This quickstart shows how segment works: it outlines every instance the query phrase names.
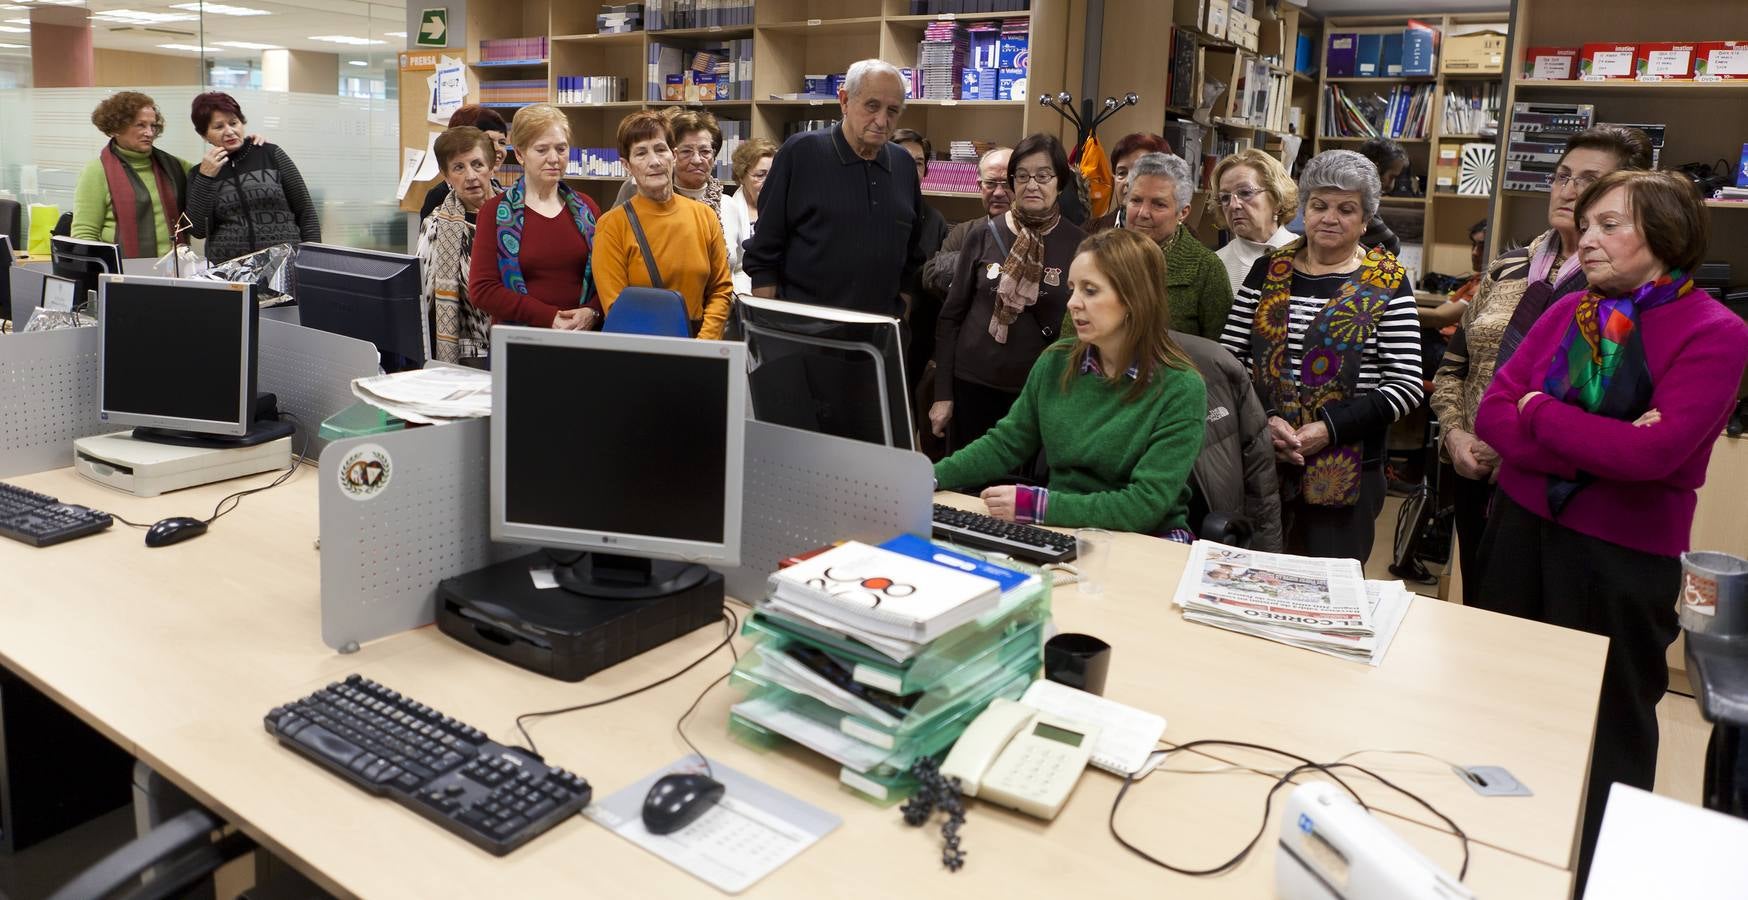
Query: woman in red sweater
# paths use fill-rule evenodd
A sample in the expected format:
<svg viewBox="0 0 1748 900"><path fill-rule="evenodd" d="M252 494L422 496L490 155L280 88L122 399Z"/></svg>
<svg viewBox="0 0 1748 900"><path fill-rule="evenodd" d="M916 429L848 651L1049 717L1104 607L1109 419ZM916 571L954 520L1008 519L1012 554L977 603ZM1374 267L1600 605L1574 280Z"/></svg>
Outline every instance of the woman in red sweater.
<svg viewBox="0 0 1748 900"><path fill-rule="evenodd" d="M519 110L512 121L509 138L525 168L525 175L503 194L482 204L478 218L479 236L473 243L468 289L470 302L493 317L493 322L572 330L597 329L603 316L589 264L599 209L590 199L562 183L569 154L569 124L564 112L547 105L532 105Z"/></svg>

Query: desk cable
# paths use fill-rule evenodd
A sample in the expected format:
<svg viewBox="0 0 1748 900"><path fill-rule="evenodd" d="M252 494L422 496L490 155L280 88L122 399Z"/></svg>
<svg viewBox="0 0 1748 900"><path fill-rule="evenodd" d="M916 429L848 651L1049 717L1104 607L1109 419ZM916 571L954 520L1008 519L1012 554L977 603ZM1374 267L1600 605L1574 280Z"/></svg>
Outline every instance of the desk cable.
<svg viewBox="0 0 1748 900"><path fill-rule="evenodd" d="M1150 863L1175 873L1198 877L1223 874L1245 861L1265 833L1270 819L1273 798L1280 788L1301 774L1313 771L1322 772L1343 788L1368 813L1371 809L1351 786L1332 770L1350 769L1365 775L1413 801L1440 819L1462 843L1462 862L1457 876L1459 881L1464 880L1470 861L1470 839L1454 821L1420 797L1372 771L1345 760L1362 753L1374 752L1415 753L1419 751L1356 751L1329 763L1318 763L1292 753L1263 745L1236 741L1204 739L1178 745L1162 741L1164 749L1154 749L1153 754L1168 754L1201 747L1218 746L1251 749L1270 753L1296 761L1297 765L1278 773L1241 765L1232 765L1178 774L1188 774L1238 770L1250 771L1276 779L1266 795L1262 820L1256 833L1235 856L1213 867L1198 869L1176 866L1155 857L1126 840L1118 830L1117 813L1128 790L1138 780L1133 773L1126 776L1113 801L1107 824L1112 836L1121 846Z"/></svg>
<svg viewBox="0 0 1748 900"><path fill-rule="evenodd" d="M272 482L266 485L236 492L224 497L216 504L213 513L202 522L208 526L221 517L235 510L242 498L277 487L286 482L304 463L306 454L310 448L311 434L306 430L302 449L293 455L289 466ZM140 529L150 529L152 525L133 522L111 512L111 517L127 526ZM297 420L291 414L282 412L279 418L284 419Z"/></svg>
<svg viewBox="0 0 1748 900"><path fill-rule="evenodd" d="M557 709L531 712L517 715L515 724L531 752L539 755L535 742L524 725L524 720L554 716L600 707L640 694L675 680L703 663L727 645L738 665L738 651L732 646L732 639L739 630L739 617L732 609L724 608L721 614L726 627L723 639L698 658L677 672L653 682L609 698ZM675 729L688 748L704 762L707 773L714 777L707 757L698 750L682 730L684 722L714 687L729 678L733 670L731 666L731 670L707 685L682 715L676 720Z"/></svg>

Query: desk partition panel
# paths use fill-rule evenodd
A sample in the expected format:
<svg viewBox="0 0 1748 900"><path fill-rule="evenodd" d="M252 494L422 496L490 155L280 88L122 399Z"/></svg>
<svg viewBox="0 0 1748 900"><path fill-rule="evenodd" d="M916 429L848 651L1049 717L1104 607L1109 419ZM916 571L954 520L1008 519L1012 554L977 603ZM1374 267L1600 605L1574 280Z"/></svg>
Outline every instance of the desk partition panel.
<svg viewBox="0 0 1748 900"><path fill-rule="evenodd" d="M319 426L325 419L358 402L349 387L355 378L372 376L378 373L378 352L371 343L270 318L264 314L259 322L258 390L275 394L281 411L291 413L296 431L293 450L315 460L328 442L318 437Z"/></svg>
<svg viewBox="0 0 1748 900"><path fill-rule="evenodd" d="M18 333L0 336L0 478L29 474L72 465L73 441L114 428L100 423L97 416L98 331L94 326L42 332Z"/></svg>

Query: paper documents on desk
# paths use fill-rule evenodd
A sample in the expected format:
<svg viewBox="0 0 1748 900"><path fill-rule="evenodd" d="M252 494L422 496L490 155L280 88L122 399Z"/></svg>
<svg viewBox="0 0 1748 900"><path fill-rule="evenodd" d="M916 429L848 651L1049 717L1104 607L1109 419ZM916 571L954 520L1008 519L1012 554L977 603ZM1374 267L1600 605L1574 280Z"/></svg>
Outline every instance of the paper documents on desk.
<svg viewBox="0 0 1748 900"><path fill-rule="evenodd" d="M486 371L464 368L438 367L355 379L352 383L352 392L362 400L405 421L418 424L440 424L454 420L490 416L492 393L491 374Z"/></svg>
<svg viewBox="0 0 1748 900"><path fill-rule="evenodd" d="M641 816L644 799L653 783L661 776L674 771L699 771L694 757L688 756L585 808L584 815L604 827L721 890L731 894L740 893L800 853L843 823L841 818L736 771L713 759L712 774L727 789L719 803L687 826L666 835L653 835L644 827Z"/></svg>
<svg viewBox="0 0 1748 900"><path fill-rule="evenodd" d="M1357 560L1329 559L1260 552L1200 540L1194 544L1174 598L1187 620L1261 637L1345 659L1379 665L1413 597L1400 582L1367 582Z"/></svg>

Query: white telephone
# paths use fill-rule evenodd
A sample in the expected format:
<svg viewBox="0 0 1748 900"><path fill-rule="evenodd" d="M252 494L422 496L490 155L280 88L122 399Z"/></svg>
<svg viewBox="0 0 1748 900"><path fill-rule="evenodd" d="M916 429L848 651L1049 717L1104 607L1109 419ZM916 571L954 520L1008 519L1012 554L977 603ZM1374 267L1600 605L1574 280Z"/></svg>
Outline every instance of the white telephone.
<svg viewBox="0 0 1748 900"><path fill-rule="evenodd" d="M962 792L1047 820L1055 818L1083 773L1099 735L1099 728L1047 713L1014 701L997 698L977 717L960 737L941 765L942 776L959 778Z"/></svg>

